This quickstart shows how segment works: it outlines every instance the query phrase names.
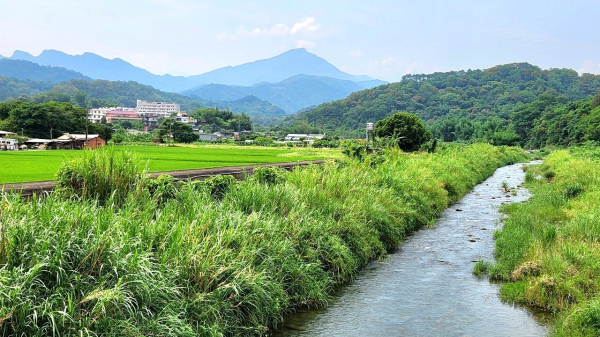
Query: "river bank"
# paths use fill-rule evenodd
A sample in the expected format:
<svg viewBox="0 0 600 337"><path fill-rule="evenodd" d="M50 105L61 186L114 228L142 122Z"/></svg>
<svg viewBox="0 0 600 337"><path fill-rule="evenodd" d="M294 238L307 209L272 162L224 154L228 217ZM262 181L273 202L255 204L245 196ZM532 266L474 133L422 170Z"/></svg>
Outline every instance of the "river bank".
<svg viewBox="0 0 600 337"><path fill-rule="evenodd" d="M508 215L504 229L498 233L496 248L498 263L488 268L492 278L505 281L501 290L502 299L542 310L551 314L555 322L554 334L558 336L596 336L600 334L600 221L600 150L594 146L574 148L554 152L545 159L544 164L528 169L526 186L534 193L531 201L523 204L511 205L505 208Z"/></svg>
<svg viewBox="0 0 600 337"><path fill-rule="evenodd" d="M501 216L498 209L501 205L528 200L531 194L524 188L520 187L524 180L523 164L516 164L497 169L493 176L478 185L461 200L444 211L433 227L418 231L409 237L400 249L382 261L369 264L352 283L335 294L334 298L326 308L306 311L286 317L285 324L274 336L503 336L544 336L548 331L543 322L525 309L504 303L499 298L499 284L490 283L488 279L475 277L472 271L476 261L493 259L494 245L493 231L499 229Z"/></svg>

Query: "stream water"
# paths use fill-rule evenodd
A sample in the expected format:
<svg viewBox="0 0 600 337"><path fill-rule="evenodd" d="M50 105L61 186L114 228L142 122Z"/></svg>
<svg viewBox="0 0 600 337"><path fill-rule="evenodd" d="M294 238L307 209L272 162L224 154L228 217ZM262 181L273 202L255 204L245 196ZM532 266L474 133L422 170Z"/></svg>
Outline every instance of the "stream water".
<svg viewBox="0 0 600 337"><path fill-rule="evenodd" d="M341 288L333 297L326 308L302 311L286 317L284 326L275 332L275 336L543 336L548 334L548 329L541 320L525 309L501 302L498 295L500 285L492 283L486 278L478 278L471 273L474 265L477 260L492 260L494 248L493 232L501 225L501 215L497 208L504 203L524 201L530 197L528 191L520 186L524 180L523 163L499 168L492 177L476 187L459 202L447 209L432 228L420 230L406 240L401 248L383 261L370 263L352 283ZM503 192L503 181L516 190L516 195Z"/></svg>

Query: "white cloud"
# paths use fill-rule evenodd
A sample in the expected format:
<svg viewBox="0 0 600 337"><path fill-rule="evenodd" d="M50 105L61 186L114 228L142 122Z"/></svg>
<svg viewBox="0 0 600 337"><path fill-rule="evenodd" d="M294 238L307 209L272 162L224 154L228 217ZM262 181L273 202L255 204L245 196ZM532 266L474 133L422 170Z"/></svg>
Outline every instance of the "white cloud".
<svg viewBox="0 0 600 337"><path fill-rule="evenodd" d="M412 73L415 73L415 71L423 71L423 65L416 62L411 62L398 57L390 56L386 56L380 59L373 59L369 62L369 66L373 74L382 78L398 78L401 76Z"/></svg>
<svg viewBox="0 0 600 337"><path fill-rule="evenodd" d="M321 24L317 22L314 17L306 17L301 21L294 23L290 28L287 24L279 23L270 28L256 28L249 30L243 27L239 28L234 35L226 33L219 34L217 37L221 40L235 40L241 37L252 37L250 38L280 36L278 37L287 36L299 36L297 35L306 36L313 35L319 31L321 27Z"/></svg>
<svg viewBox="0 0 600 337"><path fill-rule="evenodd" d="M349 53L350 56L356 57L360 57L364 55L364 53L360 50L354 50Z"/></svg>
<svg viewBox="0 0 600 337"><path fill-rule="evenodd" d="M583 64L581 68L577 70L580 74L587 73L596 74L600 74L600 63L596 63L590 60L586 60Z"/></svg>
<svg viewBox="0 0 600 337"><path fill-rule="evenodd" d="M381 66L385 66L384 67L393 65L398 62L397 61L394 57L389 56L383 59L379 62Z"/></svg>
<svg viewBox="0 0 600 337"><path fill-rule="evenodd" d="M307 49L315 48L316 46L316 44L312 42L303 40L297 40L296 43L297 48L309 48Z"/></svg>
<svg viewBox="0 0 600 337"><path fill-rule="evenodd" d="M312 33L317 32L320 28L320 23L317 23L315 18L313 17L308 17L303 19L303 21L295 23L291 29L290 28L290 32L293 36L294 35L302 33Z"/></svg>

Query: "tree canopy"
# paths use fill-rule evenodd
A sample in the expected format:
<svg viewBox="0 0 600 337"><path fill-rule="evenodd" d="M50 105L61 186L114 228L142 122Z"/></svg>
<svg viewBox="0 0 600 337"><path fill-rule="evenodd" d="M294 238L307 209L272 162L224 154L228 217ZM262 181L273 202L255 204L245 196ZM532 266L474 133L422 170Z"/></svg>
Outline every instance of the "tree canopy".
<svg viewBox="0 0 600 337"><path fill-rule="evenodd" d="M178 122L173 118L165 118L157 130L158 133L161 138L167 137L171 137L175 142L184 143L190 143L199 140L199 134L193 130L192 126L182 122Z"/></svg>
<svg viewBox="0 0 600 337"><path fill-rule="evenodd" d="M420 118L413 114L404 112L397 112L391 116L378 121L375 125L374 132L376 136L392 140L398 147L404 151L415 151L419 149L421 145L430 140L431 134L425 127Z"/></svg>
<svg viewBox="0 0 600 337"><path fill-rule="evenodd" d="M0 129L19 133L25 136L40 138L55 138L65 133L85 133L86 127L88 128L88 132L99 134L105 139L110 139L110 129L101 124L92 124L87 122L87 110L69 103L59 103L55 102L41 103L15 101L10 103L0 103Z"/></svg>

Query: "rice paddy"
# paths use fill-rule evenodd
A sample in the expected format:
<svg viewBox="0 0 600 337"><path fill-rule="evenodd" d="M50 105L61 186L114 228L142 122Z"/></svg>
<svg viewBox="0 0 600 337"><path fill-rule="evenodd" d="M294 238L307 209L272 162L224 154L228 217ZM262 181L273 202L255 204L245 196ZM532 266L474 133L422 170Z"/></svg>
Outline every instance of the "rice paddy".
<svg viewBox="0 0 600 337"><path fill-rule="evenodd" d="M219 146L210 145L191 147L139 146L115 146L115 151L127 151L135 153L144 163L148 162L149 172L157 172L178 170L212 168L232 166L248 165L332 158L339 158L342 154L337 150L325 149L253 147ZM6 151L0 152L0 183L31 182L35 181L54 180L57 171L62 161L81 156L82 151L76 150L32 150L28 151Z"/></svg>

